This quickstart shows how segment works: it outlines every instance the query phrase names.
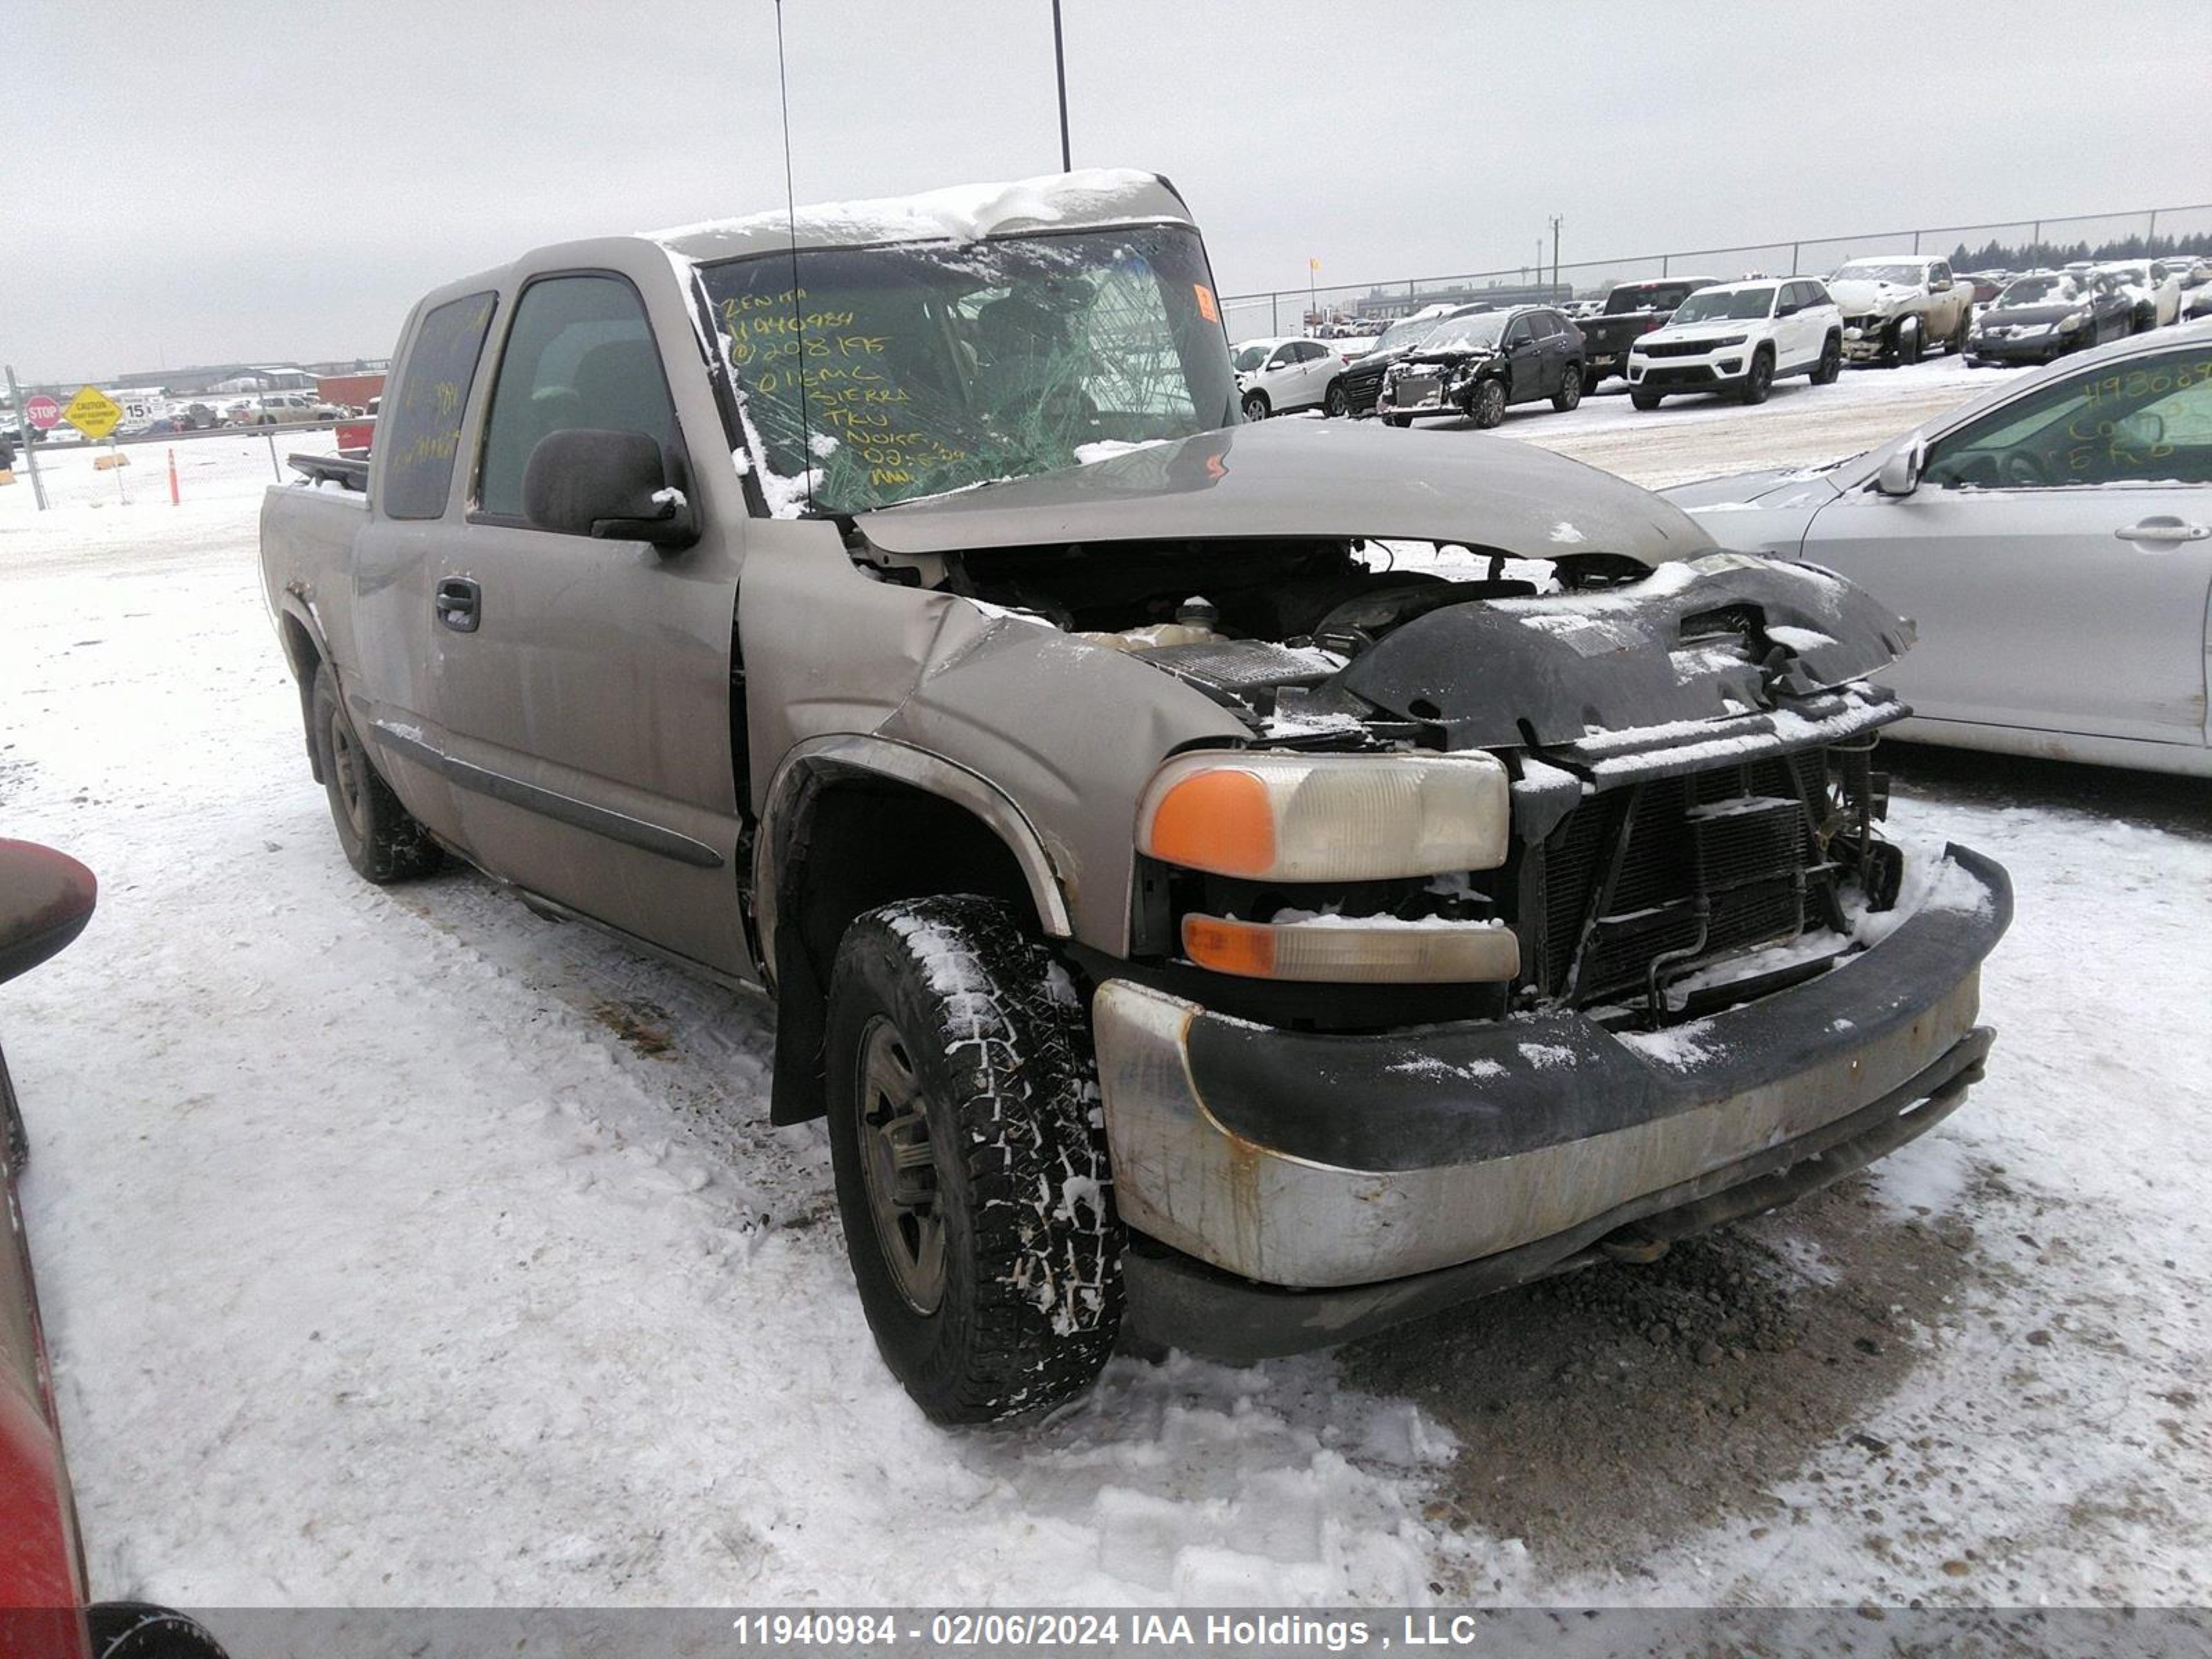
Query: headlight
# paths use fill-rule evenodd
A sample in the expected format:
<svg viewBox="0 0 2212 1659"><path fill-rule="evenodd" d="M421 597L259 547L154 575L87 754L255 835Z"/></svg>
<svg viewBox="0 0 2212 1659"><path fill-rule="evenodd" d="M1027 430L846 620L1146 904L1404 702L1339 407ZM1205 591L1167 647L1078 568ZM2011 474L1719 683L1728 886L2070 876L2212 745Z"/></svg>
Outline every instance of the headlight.
<svg viewBox="0 0 2212 1659"><path fill-rule="evenodd" d="M2077 312L2067 315L2060 320L2057 325L2062 331L2072 331L2082 325L2085 320L2083 313Z"/></svg>
<svg viewBox="0 0 2212 1659"><path fill-rule="evenodd" d="M1486 753L1445 756L1315 756L1270 752L1186 757L1169 762L1154 777L1139 807L1137 842L1143 853L1170 865L1221 875L1294 884L1384 879L1495 868L1504 861L1509 848L1510 785L1503 763Z"/></svg>
<svg viewBox="0 0 2212 1659"><path fill-rule="evenodd" d="M1716 338L1698 343L1702 348L1709 351L1740 346L1745 343L1747 338L1745 334Z"/></svg>

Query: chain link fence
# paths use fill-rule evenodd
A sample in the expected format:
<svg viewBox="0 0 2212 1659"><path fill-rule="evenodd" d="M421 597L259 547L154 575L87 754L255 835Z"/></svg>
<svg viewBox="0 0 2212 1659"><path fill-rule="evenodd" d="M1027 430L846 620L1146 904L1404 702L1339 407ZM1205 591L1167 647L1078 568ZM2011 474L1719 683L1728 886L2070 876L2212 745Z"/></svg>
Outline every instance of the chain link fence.
<svg viewBox="0 0 2212 1659"><path fill-rule="evenodd" d="M1850 258L1908 252L1948 258L1959 270L2021 270L2086 258L2107 259L2212 253L2212 204L2118 213L1865 233L1849 236L1800 239L1538 265L1534 264L1454 275L1225 295L1220 303L1231 341L1352 325L1364 333L1428 305L1483 301L1505 304L1601 297L1617 283L1678 275L1730 281L1749 275L1826 276Z"/></svg>

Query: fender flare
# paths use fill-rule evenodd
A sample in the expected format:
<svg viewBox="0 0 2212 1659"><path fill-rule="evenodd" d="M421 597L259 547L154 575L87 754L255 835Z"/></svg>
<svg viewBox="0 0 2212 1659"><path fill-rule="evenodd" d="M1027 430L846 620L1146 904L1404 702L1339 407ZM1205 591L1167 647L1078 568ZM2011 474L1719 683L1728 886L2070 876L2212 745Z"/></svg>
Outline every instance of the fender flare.
<svg viewBox="0 0 2212 1659"><path fill-rule="evenodd" d="M842 734L807 738L786 752L771 779L754 842L752 878L763 973L771 987L775 984L779 871L811 811L811 800L824 783L840 775L863 775L888 779L935 795L969 812L1004 842L1020 869L1044 933L1053 938L1071 938L1073 930L1059 872L1038 832L1013 799L980 774L926 749L873 735Z"/></svg>

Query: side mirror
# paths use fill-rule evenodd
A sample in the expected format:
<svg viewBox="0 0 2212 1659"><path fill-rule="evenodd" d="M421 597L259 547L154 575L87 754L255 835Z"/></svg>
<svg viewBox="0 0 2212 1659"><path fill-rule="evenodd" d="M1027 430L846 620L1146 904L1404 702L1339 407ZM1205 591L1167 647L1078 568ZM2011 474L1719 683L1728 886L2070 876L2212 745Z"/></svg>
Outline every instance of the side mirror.
<svg viewBox="0 0 2212 1659"><path fill-rule="evenodd" d="M1940 278L1930 282L1930 293L1942 293L1949 291L1953 285L1951 280Z"/></svg>
<svg viewBox="0 0 2212 1659"><path fill-rule="evenodd" d="M1925 456L1925 445L1917 440L1892 454L1882 462L1875 480L1876 491L1886 496L1907 497L1917 490Z"/></svg>
<svg viewBox="0 0 2212 1659"><path fill-rule="evenodd" d="M532 449L525 470L523 496L525 517L534 528L612 540L642 540L665 550L688 546L699 538L697 519L682 489L681 465L653 439L638 432L576 428L549 434Z"/></svg>
<svg viewBox="0 0 2212 1659"><path fill-rule="evenodd" d="M7 981L40 963L73 941L88 922L96 902L97 882L90 871L76 860L54 850L27 842L0 840L0 981Z"/></svg>

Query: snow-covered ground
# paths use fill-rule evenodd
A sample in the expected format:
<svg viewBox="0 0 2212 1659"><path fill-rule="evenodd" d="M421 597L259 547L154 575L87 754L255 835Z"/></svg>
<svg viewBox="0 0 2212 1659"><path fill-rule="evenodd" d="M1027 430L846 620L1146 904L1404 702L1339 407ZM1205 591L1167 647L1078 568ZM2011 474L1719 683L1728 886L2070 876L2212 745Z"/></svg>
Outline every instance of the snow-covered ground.
<svg viewBox="0 0 2212 1659"><path fill-rule="evenodd" d="M0 1020L36 1147L25 1191L96 1591L191 1604L1504 1600L1672 1604L2203 1602L2212 1548L2212 805L2201 791L2065 769L1903 755L1895 822L1977 845L2011 866L2020 918L1986 976L1985 1014L2002 1032L1990 1079L1956 1116L1866 1179L1644 1267L1586 1273L1329 1355L1249 1368L1117 1360L1095 1396L1013 1434L948 1434L921 1420L877 1362L847 1278L821 1130L766 1125L769 1014L576 927L552 927L466 872L383 892L358 883L338 854L256 584L255 520L267 444L228 437L176 445L185 504L170 507L152 449L134 450L126 506L83 452L50 458L57 511L39 518L26 485L0 491L0 832L60 845L100 873L100 914L70 952L0 992ZM1619 444L1645 482L1841 453L1881 438L1986 378L1938 363L1778 394L1764 410L1687 403L1647 416L1606 397L1567 416L1515 413L1507 433L1593 457Z"/></svg>

